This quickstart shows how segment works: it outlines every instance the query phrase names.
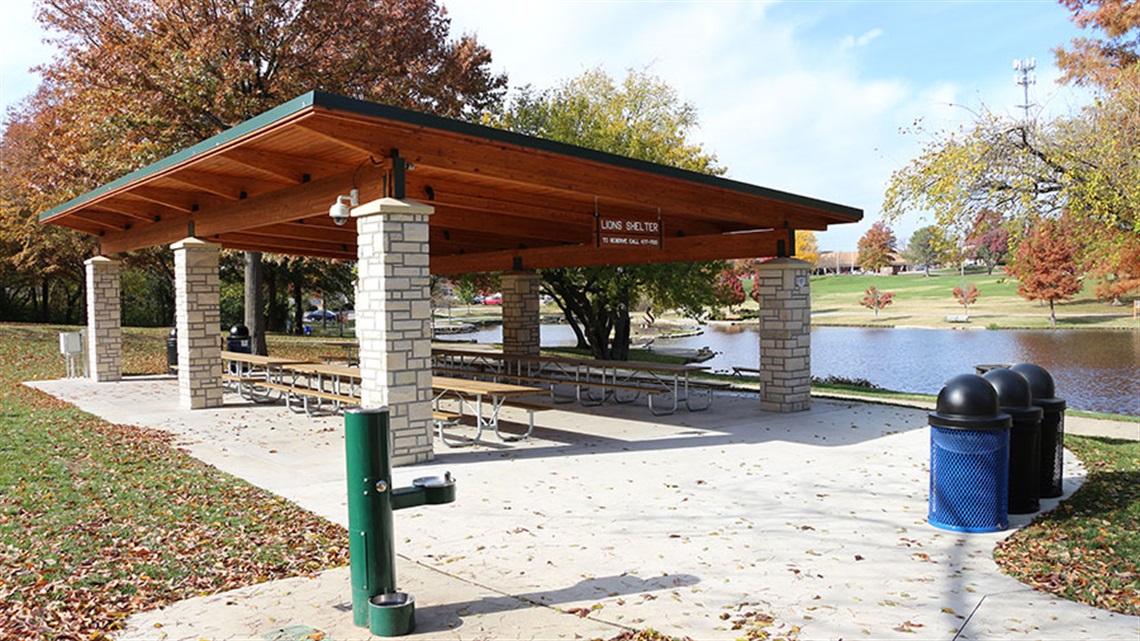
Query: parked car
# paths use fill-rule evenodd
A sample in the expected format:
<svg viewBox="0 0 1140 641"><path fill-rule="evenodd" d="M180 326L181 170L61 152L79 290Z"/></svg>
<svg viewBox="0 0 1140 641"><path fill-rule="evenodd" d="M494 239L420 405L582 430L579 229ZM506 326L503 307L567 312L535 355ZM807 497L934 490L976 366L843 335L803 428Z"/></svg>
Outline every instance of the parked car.
<svg viewBox="0 0 1140 641"><path fill-rule="evenodd" d="M485 305L502 305L502 293L496 293L485 297L482 302Z"/></svg>
<svg viewBox="0 0 1140 641"><path fill-rule="evenodd" d="M328 321L336 321L337 317L337 313L327 310L314 310L305 314L304 319L309 322L319 322L323 320Z"/></svg>

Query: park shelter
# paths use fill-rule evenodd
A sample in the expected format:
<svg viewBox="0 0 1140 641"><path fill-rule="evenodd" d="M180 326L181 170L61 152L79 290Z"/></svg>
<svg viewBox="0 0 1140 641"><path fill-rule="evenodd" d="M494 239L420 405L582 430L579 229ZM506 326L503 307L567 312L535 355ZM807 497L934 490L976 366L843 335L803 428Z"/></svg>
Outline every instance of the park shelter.
<svg viewBox="0 0 1140 641"><path fill-rule="evenodd" d="M101 255L87 261L89 375L100 381L122 377L118 253L170 244L175 254L180 403L189 410L221 405L218 254L224 248L358 261L356 312L364 406L389 406L398 464L431 458L431 341L430 275L503 271L504 352L538 353L537 269L776 256L760 268L762 410L803 411L810 406L810 338L809 265L793 258L795 229L818 231L862 219L861 210L820 200L463 122L313 91L42 214L41 221L98 236ZM348 221L338 226L328 209L354 190L360 195Z"/></svg>

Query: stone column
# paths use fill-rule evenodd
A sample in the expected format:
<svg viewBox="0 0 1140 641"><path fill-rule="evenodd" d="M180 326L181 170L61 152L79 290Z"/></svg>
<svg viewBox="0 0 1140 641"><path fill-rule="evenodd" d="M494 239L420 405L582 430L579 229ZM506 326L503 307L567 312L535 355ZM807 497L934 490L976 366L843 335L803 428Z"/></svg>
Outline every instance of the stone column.
<svg viewBox="0 0 1140 641"><path fill-rule="evenodd" d="M429 216L435 208L418 202L384 198L355 207L351 213L357 220L358 244L358 277L356 289L356 325L362 381L362 405L367 408L387 406L393 438L392 457L393 465L405 465L433 459L431 392L432 388L430 275L429 270Z"/></svg>
<svg viewBox="0 0 1140 641"><path fill-rule="evenodd" d="M98 382L120 381L122 374L121 304L120 299L120 262L100 256L85 261L86 273L87 320L86 350L90 378Z"/></svg>
<svg viewBox="0 0 1140 641"><path fill-rule="evenodd" d="M760 352L761 410L778 412L807 411L811 406L810 388L811 369L810 362L811 341L810 326L810 264L793 258L778 258L759 265L757 273L760 296Z"/></svg>
<svg viewBox="0 0 1140 641"><path fill-rule="evenodd" d="M503 352L508 355L537 356L540 350L540 331L539 292L541 277L533 272L510 272L501 275L502 299L502 318Z"/></svg>
<svg viewBox="0 0 1140 641"><path fill-rule="evenodd" d="M178 356L179 401L182 409L200 409L222 406L222 398L220 330L219 245L190 237L172 245L175 261L176 317Z"/></svg>

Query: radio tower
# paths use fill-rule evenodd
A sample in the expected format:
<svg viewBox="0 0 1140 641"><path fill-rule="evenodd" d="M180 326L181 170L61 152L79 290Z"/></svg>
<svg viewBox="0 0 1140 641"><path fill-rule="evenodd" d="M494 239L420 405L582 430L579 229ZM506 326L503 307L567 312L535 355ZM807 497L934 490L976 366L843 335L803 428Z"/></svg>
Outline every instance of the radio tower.
<svg viewBox="0 0 1140 641"><path fill-rule="evenodd" d="M1015 71L1014 80L1015 84L1022 86L1024 93L1024 103L1017 106L1023 109L1025 122L1029 123L1029 110L1031 106L1028 95L1029 86L1036 83L1036 76L1033 72L1036 66L1036 62L1035 58L1030 58L1026 60L1018 59L1013 60L1013 68Z"/></svg>

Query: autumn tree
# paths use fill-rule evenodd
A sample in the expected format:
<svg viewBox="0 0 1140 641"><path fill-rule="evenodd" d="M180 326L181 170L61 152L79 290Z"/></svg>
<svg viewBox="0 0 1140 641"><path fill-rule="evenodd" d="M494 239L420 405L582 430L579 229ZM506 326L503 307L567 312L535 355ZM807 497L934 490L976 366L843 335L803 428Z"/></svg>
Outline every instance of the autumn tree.
<svg viewBox="0 0 1140 641"><path fill-rule="evenodd" d="M940 228L930 225L918 229L911 236L908 242L907 248L903 253L904 257L915 265L922 265L925 275L929 277L931 265L941 263L946 253L945 246L946 241Z"/></svg>
<svg viewBox="0 0 1140 641"><path fill-rule="evenodd" d="M1095 99L1073 114L1045 122L1000 117L983 108L972 123L955 131L928 132L918 127L911 131L928 139L919 156L891 176L884 198L884 214L891 221L912 209L932 213L937 223L959 238L966 238L973 221L986 212L999 212L1014 230L1024 230L1067 211L1073 231L1085 241L1085 251L1079 258L1083 270L1097 269L1097 263L1118 263L1125 259L1130 237L1140 234L1136 219L1140 208L1140 109L1140 65L1136 58L1140 18L1137 2L1063 0L1081 26L1105 30L1106 39L1077 41L1071 50L1058 49L1059 62L1068 72L1067 79L1090 87Z"/></svg>
<svg viewBox="0 0 1140 641"><path fill-rule="evenodd" d="M522 133L712 175L724 174L725 169L716 164L716 157L688 139L698 122L694 106L681 100L674 89L660 79L643 71L630 70L619 83L599 68L589 70L546 91L524 87L503 109L487 118L488 124ZM715 283L725 266L723 260L704 263L671 263L609 267L541 269L542 289L559 306L576 336L580 348L589 349L596 358L625 360L629 355L630 312L638 301L647 300L657 309L676 309L695 317L716 303Z"/></svg>
<svg viewBox="0 0 1140 641"><path fill-rule="evenodd" d="M507 78L490 72L490 53L470 35L450 38L447 14L435 0L168 0L46 0L38 5L37 18L52 34L58 53L53 62L39 69L44 80L36 94L10 113L3 141L4 153L38 158L38 162L6 165L2 179L8 194L0 218L32 218L40 212L139 167L195 143L303 93L316 89L452 117L472 118L501 101ZM14 137L14 129L24 129L29 133ZM23 211L13 202L28 202Z"/></svg>
<svg viewBox="0 0 1140 641"><path fill-rule="evenodd" d="M747 298L740 278L733 270L725 270L719 276L716 285L715 295L718 303L727 306L730 310L735 307L743 303Z"/></svg>
<svg viewBox="0 0 1140 641"><path fill-rule="evenodd" d="M857 262L863 270L876 272L884 267L889 266L894 258L893 254L896 249L897 242L893 232L885 222L877 220L858 242L858 255Z"/></svg>
<svg viewBox="0 0 1140 641"><path fill-rule="evenodd" d="M1050 325L1056 325L1055 302L1068 300L1082 289L1082 284L1076 262L1080 248L1069 229L1061 222L1048 220L1035 226L1019 244L1012 262L1007 267L1007 272L1018 280L1018 294L1026 299L1047 301L1050 309Z"/></svg>
<svg viewBox="0 0 1140 641"><path fill-rule="evenodd" d="M969 316L969 306L976 302L980 293L975 284L971 283L966 288L958 287L953 288L952 293L958 303L964 307L967 320Z"/></svg>
<svg viewBox="0 0 1140 641"><path fill-rule="evenodd" d="M877 319L880 310L892 304L895 294L878 290L876 286L871 286L864 292L864 296L860 301L860 305L873 310Z"/></svg>
<svg viewBox="0 0 1140 641"><path fill-rule="evenodd" d="M1094 28L1103 32L1105 37L1088 37L1074 38L1067 49L1064 45L1053 50L1058 66L1064 73L1060 81L1083 85L1110 85L1120 71L1136 66L1140 61L1140 2L1132 0L1059 0L1070 11L1074 22L1082 28Z"/></svg>
<svg viewBox="0 0 1140 641"><path fill-rule="evenodd" d="M965 247L969 258L982 261L987 267L987 273L992 274L995 267L1004 261L1009 251L1010 241L1010 234L1006 227L1004 219L997 211L987 210L977 213L965 242Z"/></svg>
<svg viewBox="0 0 1140 641"><path fill-rule="evenodd" d="M795 257L810 264L813 270L817 265L820 255L818 247L818 242L814 232L803 230L795 230L795 237L796 246L795 251Z"/></svg>

